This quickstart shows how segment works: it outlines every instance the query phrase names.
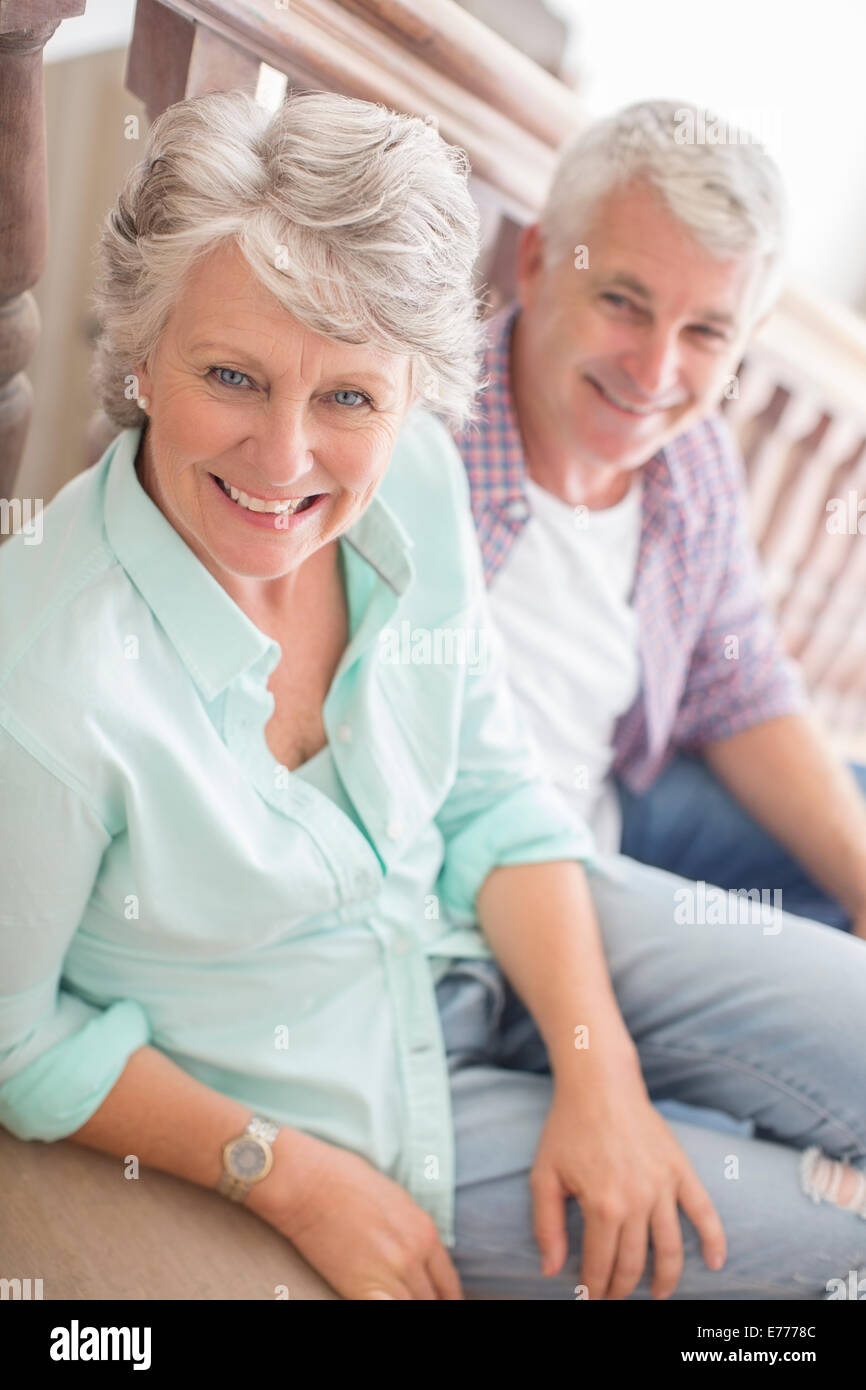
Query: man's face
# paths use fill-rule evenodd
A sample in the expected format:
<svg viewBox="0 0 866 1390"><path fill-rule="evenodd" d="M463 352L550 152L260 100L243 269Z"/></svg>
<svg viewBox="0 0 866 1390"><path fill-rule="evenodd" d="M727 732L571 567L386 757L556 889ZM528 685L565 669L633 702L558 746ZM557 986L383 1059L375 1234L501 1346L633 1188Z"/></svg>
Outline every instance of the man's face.
<svg viewBox="0 0 866 1390"><path fill-rule="evenodd" d="M678 222L654 190L635 183L608 195L598 206L582 236L574 238L588 247L588 266L576 269L573 255L558 265L545 268L538 229L526 233L521 250L519 281L525 351L520 356L533 380L522 383L518 401L532 391L525 416L563 451L613 473L642 465L671 439L714 410L736 366L749 331L755 292L762 266L753 254L717 260Z"/></svg>

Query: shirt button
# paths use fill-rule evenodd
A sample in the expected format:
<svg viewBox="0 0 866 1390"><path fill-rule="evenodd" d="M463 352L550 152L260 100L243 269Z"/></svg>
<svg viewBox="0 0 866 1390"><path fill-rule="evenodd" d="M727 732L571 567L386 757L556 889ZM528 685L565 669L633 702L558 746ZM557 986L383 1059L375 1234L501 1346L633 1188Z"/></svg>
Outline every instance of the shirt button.
<svg viewBox="0 0 866 1390"><path fill-rule="evenodd" d="M350 726L346 724L341 724L337 730L337 738L343 743L347 743L351 741L352 735L352 731Z"/></svg>
<svg viewBox="0 0 866 1390"><path fill-rule="evenodd" d="M526 502L522 499L513 499L505 508L506 515L511 519L516 520L525 520L528 515L528 510Z"/></svg>
<svg viewBox="0 0 866 1390"><path fill-rule="evenodd" d="M402 822L397 819L393 819L388 822L386 829L386 833L389 839L397 841L403 833L403 827Z"/></svg>
<svg viewBox="0 0 866 1390"><path fill-rule="evenodd" d="M396 954L404 955L410 950L410 944L408 940L405 936L396 936L394 944L394 950Z"/></svg>

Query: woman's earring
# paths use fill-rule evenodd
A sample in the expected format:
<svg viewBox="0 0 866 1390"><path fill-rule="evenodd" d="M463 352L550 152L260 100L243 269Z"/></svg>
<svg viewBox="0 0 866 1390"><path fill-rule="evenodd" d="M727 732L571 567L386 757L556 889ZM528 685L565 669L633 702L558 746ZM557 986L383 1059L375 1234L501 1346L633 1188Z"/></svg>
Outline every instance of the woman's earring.
<svg viewBox="0 0 866 1390"><path fill-rule="evenodd" d="M149 402L148 398L143 396L138 396L136 402L140 409L144 411L148 410Z"/></svg>

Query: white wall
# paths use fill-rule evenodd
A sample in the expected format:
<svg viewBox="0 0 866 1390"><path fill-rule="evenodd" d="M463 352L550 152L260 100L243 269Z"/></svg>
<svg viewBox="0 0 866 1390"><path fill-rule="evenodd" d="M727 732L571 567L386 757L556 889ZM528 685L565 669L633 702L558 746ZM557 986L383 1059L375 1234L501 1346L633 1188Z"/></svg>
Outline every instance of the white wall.
<svg viewBox="0 0 866 1390"><path fill-rule="evenodd" d="M126 48L131 37L135 0L88 0L84 15L64 20L44 48L45 62L54 62L114 48Z"/></svg>
<svg viewBox="0 0 866 1390"><path fill-rule="evenodd" d="M856 308L866 310L866 4L859 0L660 0L547 0L548 6L572 25L567 62L578 71L580 93L590 115L602 115L634 100L656 97L680 98L711 107L731 120L752 115L766 146L781 167L790 198L792 221L792 269L798 278Z"/></svg>

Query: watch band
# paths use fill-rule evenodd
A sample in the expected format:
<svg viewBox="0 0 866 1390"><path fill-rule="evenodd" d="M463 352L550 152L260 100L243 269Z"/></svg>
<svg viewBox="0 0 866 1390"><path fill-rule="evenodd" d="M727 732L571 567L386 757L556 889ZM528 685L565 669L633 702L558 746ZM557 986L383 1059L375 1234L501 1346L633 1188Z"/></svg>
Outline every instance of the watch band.
<svg viewBox="0 0 866 1390"><path fill-rule="evenodd" d="M227 1143L223 1149L224 1170L218 1182L216 1190L233 1201L242 1201L255 1183L262 1180L270 1171L272 1164L272 1155L270 1147L279 1132L280 1126L271 1120L253 1115L242 1134ZM263 1172L250 1179L244 1179L231 1172L229 1166L229 1154L232 1147L247 1136L254 1138L264 1147L266 1154L266 1164Z"/></svg>

